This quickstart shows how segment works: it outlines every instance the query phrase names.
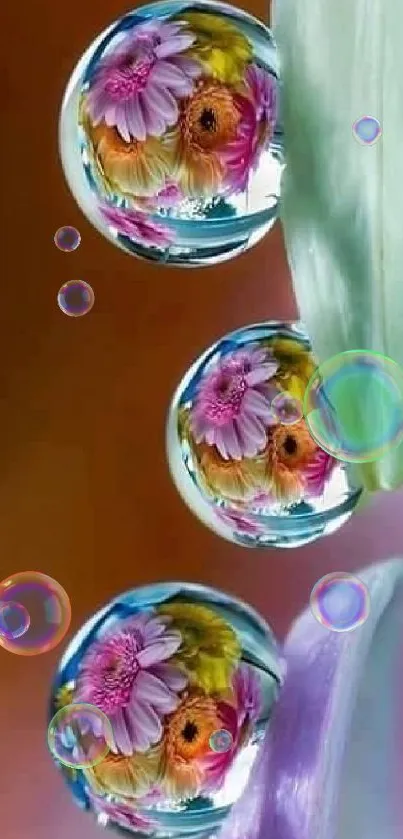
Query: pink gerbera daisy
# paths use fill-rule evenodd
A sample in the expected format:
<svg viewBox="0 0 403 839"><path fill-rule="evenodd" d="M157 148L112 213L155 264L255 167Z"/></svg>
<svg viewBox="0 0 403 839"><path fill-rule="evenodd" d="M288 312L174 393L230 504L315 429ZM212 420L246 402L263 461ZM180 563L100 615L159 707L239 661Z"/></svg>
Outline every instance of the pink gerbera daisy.
<svg viewBox="0 0 403 839"><path fill-rule="evenodd" d="M149 218L148 214L144 212L132 209L125 209L110 205L100 205L100 212L109 225L120 234L129 238L136 243L149 247L154 247L165 248L172 244L175 238L175 234L173 230L167 226L156 222Z"/></svg>
<svg viewBox="0 0 403 839"><path fill-rule="evenodd" d="M319 449L313 460L306 465L303 471L302 477L307 494L313 497L320 496L323 492L327 481L337 463L337 461L326 452Z"/></svg>
<svg viewBox="0 0 403 839"><path fill-rule="evenodd" d="M116 127L123 140L129 143L132 138L144 141L147 135L161 136L167 127L175 124L179 115L177 99L188 96L192 93L194 81L201 73L201 66L196 60L180 55L194 43L195 36L187 30L182 22L168 23L157 19L136 26L112 52L100 61L90 85L87 97L87 106L90 117L95 125L104 120L107 126Z"/></svg>
<svg viewBox="0 0 403 839"><path fill-rule="evenodd" d="M248 665L242 664L237 670L233 679L233 685L236 703L236 707L224 702L218 702L218 710L223 729L230 734L231 747L223 753L216 753L212 752L204 759L203 764L206 779L205 790L212 790L220 788L225 778L227 773L245 740L246 736L251 732L253 723L257 720L262 706L262 693L260 679Z"/></svg>
<svg viewBox="0 0 403 839"><path fill-rule="evenodd" d="M111 751L129 756L135 751L144 752L160 741L163 731L161 719L176 709L179 703L178 693L187 685L187 678L174 666L166 662L179 648L182 640L179 632L169 628L170 619L164 616L156 616L149 612L132 617L91 645L81 664L75 701L92 704L104 712L111 723L114 738L109 744Z"/></svg>
<svg viewBox="0 0 403 839"><path fill-rule="evenodd" d="M277 91L276 82L272 75L263 68L251 63L247 68L245 76L245 81L248 89L248 93L256 109L256 116L258 124L262 120L272 128L275 124L277 117Z"/></svg>
<svg viewBox="0 0 403 839"><path fill-rule="evenodd" d="M276 422L270 407L270 400L274 387L269 385L270 379L277 373L278 364L268 350L254 346L227 354L204 375L199 385L196 398L191 410L190 423L192 433L197 443L205 442L216 447L222 457L227 460L232 459L239 460L245 457L252 457L264 449L267 441L267 428Z"/></svg>
<svg viewBox="0 0 403 839"><path fill-rule="evenodd" d="M219 154L220 160L225 164L227 172L226 180L232 192L242 191L246 188L249 176L258 163L260 152L271 136L276 119L276 83L272 76L265 70L255 65L249 65L245 75L245 95L236 97L236 103L240 116L236 138L225 147Z"/></svg>

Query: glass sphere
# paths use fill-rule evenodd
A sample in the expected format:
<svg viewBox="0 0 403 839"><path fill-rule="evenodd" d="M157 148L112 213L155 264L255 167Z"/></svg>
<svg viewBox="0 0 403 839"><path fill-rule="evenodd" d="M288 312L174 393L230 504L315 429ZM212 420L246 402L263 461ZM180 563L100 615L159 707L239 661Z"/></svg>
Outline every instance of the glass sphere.
<svg viewBox="0 0 403 839"><path fill-rule="evenodd" d="M64 733L61 761L55 749L51 751L78 804L96 814L99 824L161 839L201 839L213 835L243 791L263 739L282 680L283 668L275 639L265 621L247 605L219 591L185 583L165 583L132 590L114 599L86 623L70 644L59 665L52 688L49 716L50 721L63 709L94 707L110 721L102 730L110 751L97 765L83 766L64 753L76 745Z"/></svg>
<svg viewBox="0 0 403 839"><path fill-rule="evenodd" d="M200 0L194 3L156 2L129 12L98 36L78 63L67 86L60 118L60 147L63 167L71 190L84 213L99 231L126 252L165 264L208 265L234 257L258 242L273 225L277 216L282 162L282 132L278 116L278 82L276 49L268 27L247 13L230 5Z"/></svg>
<svg viewBox="0 0 403 839"><path fill-rule="evenodd" d="M348 467L321 449L312 436L304 418L298 415L307 385L316 368L309 341L301 326L273 321L243 328L224 337L205 352L191 367L182 380L172 400L167 423L167 455L172 477L182 497L197 516L216 533L239 544L252 547L298 547L335 531L350 517L360 497L361 489L354 485ZM280 411L282 405L292 409Z"/></svg>

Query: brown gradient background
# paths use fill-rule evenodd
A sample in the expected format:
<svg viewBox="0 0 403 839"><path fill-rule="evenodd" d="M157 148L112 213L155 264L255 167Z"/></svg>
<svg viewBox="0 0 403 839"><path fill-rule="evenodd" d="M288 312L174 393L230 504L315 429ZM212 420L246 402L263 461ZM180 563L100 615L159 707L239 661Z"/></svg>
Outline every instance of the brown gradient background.
<svg viewBox="0 0 403 839"><path fill-rule="evenodd" d="M70 595L73 615L69 638L89 614L121 590L151 581L183 579L221 587L243 597L263 613L280 636L306 602L314 582L328 571L352 569L399 552L403 544L402 495L383 496L358 515L338 534L300 550L254 552L222 541L202 526L185 507L169 479L164 450L164 422L171 393L188 365L208 344L227 331L262 318L295 318L296 312L279 225L253 252L225 265L203 270L168 269L143 263L114 248L86 222L65 185L57 153L57 117L64 87L75 63L96 34L129 8L117 0L96 3L71 0L68 5L46 0L7 3L2 29L2 255L0 457L0 580L19 570L40 570L58 579ZM25 658L0 650L0 836L4 839L94 839L102 835L92 818L75 807L50 759L45 742L47 693L61 648L40 657ZM57 290L65 281L78 278L86 279L95 290L95 306L89 315L80 319L65 318L56 305ZM54 230L65 224L75 225L83 235L80 248L73 254L60 253L53 244ZM264 0L248 0L247 9L264 18Z"/></svg>

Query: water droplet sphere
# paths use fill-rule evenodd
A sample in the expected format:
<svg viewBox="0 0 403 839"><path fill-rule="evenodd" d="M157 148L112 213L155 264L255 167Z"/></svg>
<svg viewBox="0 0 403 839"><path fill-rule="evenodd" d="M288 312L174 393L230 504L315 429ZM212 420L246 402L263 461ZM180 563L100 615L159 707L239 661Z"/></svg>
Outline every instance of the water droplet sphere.
<svg viewBox="0 0 403 839"><path fill-rule="evenodd" d="M313 589L310 598L311 609L314 616L321 624L332 631L341 632L352 631L364 623L368 616L370 607L369 593L367 587L357 578L351 574L338 572L338 573L329 574L320 579Z"/></svg>
<svg viewBox="0 0 403 839"><path fill-rule="evenodd" d="M268 721L282 686L283 670L278 645L268 625L252 608L225 593L199 585L167 582L123 592L88 620L72 640L62 658L52 687L50 709L51 753L78 803L95 814L100 825L125 829L135 837L148 836L152 839L205 839L216 835L228 811L242 795L266 732ZM88 754L94 742L93 727L89 727L86 703L94 705L108 717L111 730L103 736L111 748L101 761L86 768L95 757ZM97 738L101 727L94 729Z"/></svg>
<svg viewBox="0 0 403 839"><path fill-rule="evenodd" d="M79 247L81 240L81 236L79 232L75 227L69 226L64 226L57 230L54 237L54 241L58 249L65 252L71 252L75 250Z"/></svg>
<svg viewBox="0 0 403 839"><path fill-rule="evenodd" d="M110 751L110 745L113 741L112 727L107 716L95 706L88 704L78 703L68 705L62 708L55 714L48 727L48 746L55 759L64 766L85 769L93 767L100 763Z"/></svg>
<svg viewBox="0 0 403 839"><path fill-rule="evenodd" d="M382 131L379 121L374 116L364 116L355 121L353 128L353 133L358 142L364 145L372 145L380 138Z"/></svg>
<svg viewBox="0 0 403 839"><path fill-rule="evenodd" d="M347 469L315 442L301 413L301 403L308 383L316 367L308 337L299 325L269 322L243 328L225 336L201 355L185 374L173 397L167 423L167 456L172 477L184 501L207 526L223 537L247 547L298 547L333 532L347 520L356 506L360 493Z"/></svg>
<svg viewBox="0 0 403 839"><path fill-rule="evenodd" d="M319 446L334 457L345 462L373 462L401 443L403 436L403 369L390 358L377 353L360 350L343 352L329 359L317 368L307 385L303 405L304 415L311 434Z"/></svg>
<svg viewBox="0 0 403 839"><path fill-rule="evenodd" d="M18 638L25 634L29 627L30 623L30 617L28 612L22 604L11 601L2 603L0 600L0 635L7 640L13 640Z"/></svg>
<svg viewBox="0 0 403 839"><path fill-rule="evenodd" d="M283 168L282 129L278 115L278 78L277 55L272 35L262 22L236 7L213 1L184 5L170 0L139 7L120 18L96 38L79 62L68 84L62 107L60 140L62 164L72 193L91 222L109 240L127 253L165 264L210 265L239 255L259 241L272 227L278 215L281 173Z"/></svg>
<svg viewBox="0 0 403 839"><path fill-rule="evenodd" d="M67 593L57 581L50 577L39 572L19 572L3 580L0 585L0 645L10 652L20 655L30 656L37 655L50 651L61 642L69 628L71 617L71 607ZM29 615L29 622L24 631L18 635L1 631L2 625L10 622L12 617L15 623L16 605L18 605L18 613L20 620L25 615Z"/></svg>
<svg viewBox="0 0 403 839"><path fill-rule="evenodd" d="M63 313L71 317L79 317L88 313L94 305L95 297L93 290L89 284L83 281L69 281L62 286L58 292L57 301L60 308Z"/></svg>

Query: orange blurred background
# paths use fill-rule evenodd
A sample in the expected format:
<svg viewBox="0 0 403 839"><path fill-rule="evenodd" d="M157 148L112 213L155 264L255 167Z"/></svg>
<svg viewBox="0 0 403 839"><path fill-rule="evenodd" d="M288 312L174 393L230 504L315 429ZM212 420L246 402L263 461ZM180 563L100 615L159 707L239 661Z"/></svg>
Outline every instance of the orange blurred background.
<svg viewBox="0 0 403 839"><path fill-rule="evenodd" d="M317 578L330 571L349 570L398 553L403 543L402 494L384 495L350 521L340 533L300 550L255 552L226 543L204 528L184 506L171 482L165 461L164 424L171 393L191 361L217 337L244 324L268 318L293 319L297 314L279 225L250 253L224 265L202 270L169 269L140 262L109 244L87 223L67 190L57 155L57 120L63 89L77 59L101 29L130 8L118 2L85 3L75 0L64 6L45 0L7 4L2 32L3 294L0 316L1 389L0 580L19 570L40 570L56 578L67 590L74 611L69 639L89 614L123 589L158 580L190 580L223 588L251 602L269 621L280 638L306 601ZM0 836L5 839L95 839L102 834L92 819L77 809L51 761L46 744L46 715L49 686L61 649L39 657L25 658L0 650ZM88 316L76 319L64 317L56 303L57 290L66 280L84 278L95 289L95 306ZM52 240L57 227L74 224L83 236L80 248L69 255L57 250ZM249 0L244 7L264 19L267 13L264 1Z"/></svg>

